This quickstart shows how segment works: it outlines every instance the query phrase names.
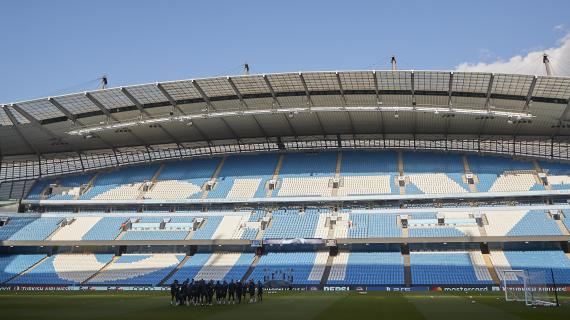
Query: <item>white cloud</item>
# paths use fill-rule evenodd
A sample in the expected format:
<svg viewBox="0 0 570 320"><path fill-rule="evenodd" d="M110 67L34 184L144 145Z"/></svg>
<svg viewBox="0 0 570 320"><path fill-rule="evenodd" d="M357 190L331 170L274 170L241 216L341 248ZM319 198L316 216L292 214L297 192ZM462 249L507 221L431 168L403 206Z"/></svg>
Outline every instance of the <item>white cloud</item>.
<svg viewBox="0 0 570 320"><path fill-rule="evenodd" d="M542 57L543 53L547 53L555 76L570 76L570 34L568 34L558 42L559 46L543 50L530 51L524 55L520 55L514 56L507 60L498 59L497 61L489 63L483 62L474 63L466 62L460 64L454 68L458 71L506 73L529 74L543 75L546 74L544 66L542 62Z"/></svg>

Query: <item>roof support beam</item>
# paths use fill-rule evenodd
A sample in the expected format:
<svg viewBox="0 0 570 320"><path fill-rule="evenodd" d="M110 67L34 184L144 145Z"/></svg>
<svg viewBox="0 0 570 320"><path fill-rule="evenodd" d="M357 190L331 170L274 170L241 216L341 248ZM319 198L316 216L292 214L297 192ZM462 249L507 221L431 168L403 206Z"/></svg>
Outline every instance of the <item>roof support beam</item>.
<svg viewBox="0 0 570 320"><path fill-rule="evenodd" d="M202 98L205 102L207 106L206 115L206 116L209 114L210 110L216 111L216 109L209 98L205 93L198 83L194 80L191 80L191 82L195 88L200 94ZM221 119L225 126L226 126L233 136L238 142L240 141L239 137L232 127L229 125L225 119Z"/></svg>
<svg viewBox="0 0 570 320"><path fill-rule="evenodd" d="M270 92L273 99L273 109L275 109L281 107L281 105L276 95L272 85L270 81L266 75L262 76ZM287 116L284 117L287 123L290 130L294 137L298 137L298 136L295 130Z"/></svg>
<svg viewBox="0 0 570 320"><path fill-rule="evenodd" d="M107 117L107 118L112 120L116 122L119 122L117 118L113 116L113 114L109 112L107 108L104 107L102 103L95 98L91 93L87 92L86 91L85 95L88 99L104 113ZM143 145L147 145L148 143L137 135L131 131L130 134Z"/></svg>
<svg viewBox="0 0 570 320"><path fill-rule="evenodd" d="M491 106L490 102L495 75L493 72L490 77L486 94L486 98L484 107L487 112L491 112ZM482 134L487 121L487 116L482 116L481 119L478 130L478 134L480 135Z"/></svg>
<svg viewBox="0 0 570 320"><path fill-rule="evenodd" d="M453 107L452 99L453 83L454 72L450 72L449 78L448 89L448 103L449 109ZM446 117L445 120L445 126L444 130L446 138L446 142L447 140L447 136L449 131L450 122L451 117ZM446 149L447 147L447 142L446 143Z"/></svg>
<svg viewBox="0 0 570 320"><path fill-rule="evenodd" d="M537 76L534 76L526 96L525 103L522 112L528 112L528 110L531 104L532 104L532 100L533 92L537 82ZM520 128L521 123L518 120L515 126L515 127L513 135L518 135Z"/></svg>
<svg viewBox="0 0 570 320"><path fill-rule="evenodd" d="M307 104L310 110L314 105L312 101L308 87L304 78L303 74L301 72L297 74L299 75L299 77L304 89L306 96L307 100ZM327 135L323 125L318 113L315 113L316 118L320 128L323 135L323 136Z"/></svg>
<svg viewBox="0 0 570 320"><path fill-rule="evenodd" d="M41 125L41 123L35 118L31 116L31 115L21 108L16 104L12 104L11 107L19 113L25 118L33 125L41 131L48 135L50 138L55 139L61 139L45 127Z"/></svg>
<svg viewBox="0 0 570 320"><path fill-rule="evenodd" d="M336 77L339 88L340 93L344 104L344 107L346 108L349 106L348 105L344 92L341 79L340 80L340 75L337 71L336 73ZM350 125L353 136L355 135L355 128L353 120L351 115L348 109L347 108L347 113L349 120Z"/></svg>
<svg viewBox="0 0 570 320"><path fill-rule="evenodd" d="M150 116L148 112L144 109L142 105L127 89L123 87L123 88L120 89L123 94L138 108L141 113L147 116ZM173 136L168 130L161 126L159 128L171 139L178 144L180 143L178 139Z"/></svg>
<svg viewBox="0 0 570 320"><path fill-rule="evenodd" d="M372 71L373 75L374 85L378 109L383 104L382 97L379 92L378 80L376 71ZM385 132L384 117L383 113L379 110L381 128L382 138L383 136L383 141L385 141Z"/></svg>
<svg viewBox="0 0 570 320"><path fill-rule="evenodd" d="M182 114L185 114L179 107L175 100L173 98L163 86L161 83L156 83L156 86L167 99L172 106L175 110Z"/></svg>
<svg viewBox="0 0 570 320"><path fill-rule="evenodd" d="M175 100L168 92L163 86L161 83L156 83L156 86L167 99L175 110L179 112L180 114L185 115L187 114L180 108ZM206 142L211 145L211 142L199 127L194 123L192 123L192 124L200 136L202 140L208 141ZM176 144L180 147L179 143Z"/></svg>
<svg viewBox="0 0 570 320"><path fill-rule="evenodd" d="M488 111L490 111L490 106L491 108L490 101L494 80L495 75L494 74L491 74L489 81L486 95L485 108Z"/></svg>
<svg viewBox="0 0 570 320"><path fill-rule="evenodd" d="M415 75L413 71L411 71L411 86L412 102L412 106L414 110L413 114L412 129L412 133L415 137L417 125L417 112L415 112L416 106L417 105L415 97Z"/></svg>
<svg viewBox="0 0 570 320"><path fill-rule="evenodd" d="M21 131L19 127L20 127L20 125L12 113L10 109L5 107L4 110L6 114L10 120L13 124L17 134L19 135L22 140L30 150L32 150L38 157L39 158L41 154L38 150L24 135Z"/></svg>
<svg viewBox="0 0 570 320"><path fill-rule="evenodd" d="M73 114L68 110L65 108L58 102L52 97L46 99L61 112L70 120L75 123L77 119L77 116Z"/></svg>
<svg viewBox="0 0 570 320"><path fill-rule="evenodd" d="M452 107L451 106L453 105L452 102L453 84L454 74L453 72L450 72L448 88L448 106Z"/></svg>
<svg viewBox="0 0 570 320"><path fill-rule="evenodd" d="M238 97L241 106L246 109L249 109L249 107L243 98L243 96L236 86L231 77L227 77L227 79L230 85ZM252 115L253 119L261 133L267 138L267 134L263 127L262 127L260 123L255 115Z"/></svg>

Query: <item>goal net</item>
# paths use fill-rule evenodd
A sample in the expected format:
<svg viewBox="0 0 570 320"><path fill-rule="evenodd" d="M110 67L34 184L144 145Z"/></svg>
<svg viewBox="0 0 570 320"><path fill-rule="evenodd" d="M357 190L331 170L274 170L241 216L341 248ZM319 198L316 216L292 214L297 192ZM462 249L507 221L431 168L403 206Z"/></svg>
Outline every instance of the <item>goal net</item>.
<svg viewBox="0 0 570 320"><path fill-rule="evenodd" d="M557 299L552 287L551 278L550 274L544 271L514 270L503 270L501 274L506 301L517 301L524 302L528 306L557 306Z"/></svg>

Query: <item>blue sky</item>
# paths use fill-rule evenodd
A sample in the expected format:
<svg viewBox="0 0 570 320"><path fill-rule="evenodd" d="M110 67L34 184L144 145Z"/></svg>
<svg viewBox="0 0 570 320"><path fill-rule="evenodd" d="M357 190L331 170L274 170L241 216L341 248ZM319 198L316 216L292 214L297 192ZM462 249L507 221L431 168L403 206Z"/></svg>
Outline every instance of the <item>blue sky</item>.
<svg viewBox="0 0 570 320"><path fill-rule="evenodd" d="M360 69L389 69L389 56L397 54L400 69L467 70L532 73L543 74L540 63L535 64L534 55L548 49L552 51L557 74L570 75L570 45L570 1L566 0L404 1L167 1L39 1L0 1L0 102L5 103L58 94L94 89L98 86L93 80L105 73L113 86L241 73L239 66L247 61L251 65L252 73Z"/></svg>

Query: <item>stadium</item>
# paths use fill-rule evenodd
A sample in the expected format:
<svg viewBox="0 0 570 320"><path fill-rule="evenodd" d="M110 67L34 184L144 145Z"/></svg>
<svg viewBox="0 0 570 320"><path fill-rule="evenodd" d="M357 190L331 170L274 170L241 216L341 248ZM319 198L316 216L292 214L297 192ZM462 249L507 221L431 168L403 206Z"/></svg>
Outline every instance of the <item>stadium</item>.
<svg viewBox="0 0 570 320"><path fill-rule="evenodd" d="M363 71L307 72L215 77L112 88L7 104L0 109L2 154L0 196L4 199L0 223L2 289L9 290L121 291L134 290L165 290L175 280L196 279L262 281L267 290L385 292L493 292L528 305L553 305L570 286L570 204L570 151L569 136L570 78L465 72L369 70Z"/></svg>

